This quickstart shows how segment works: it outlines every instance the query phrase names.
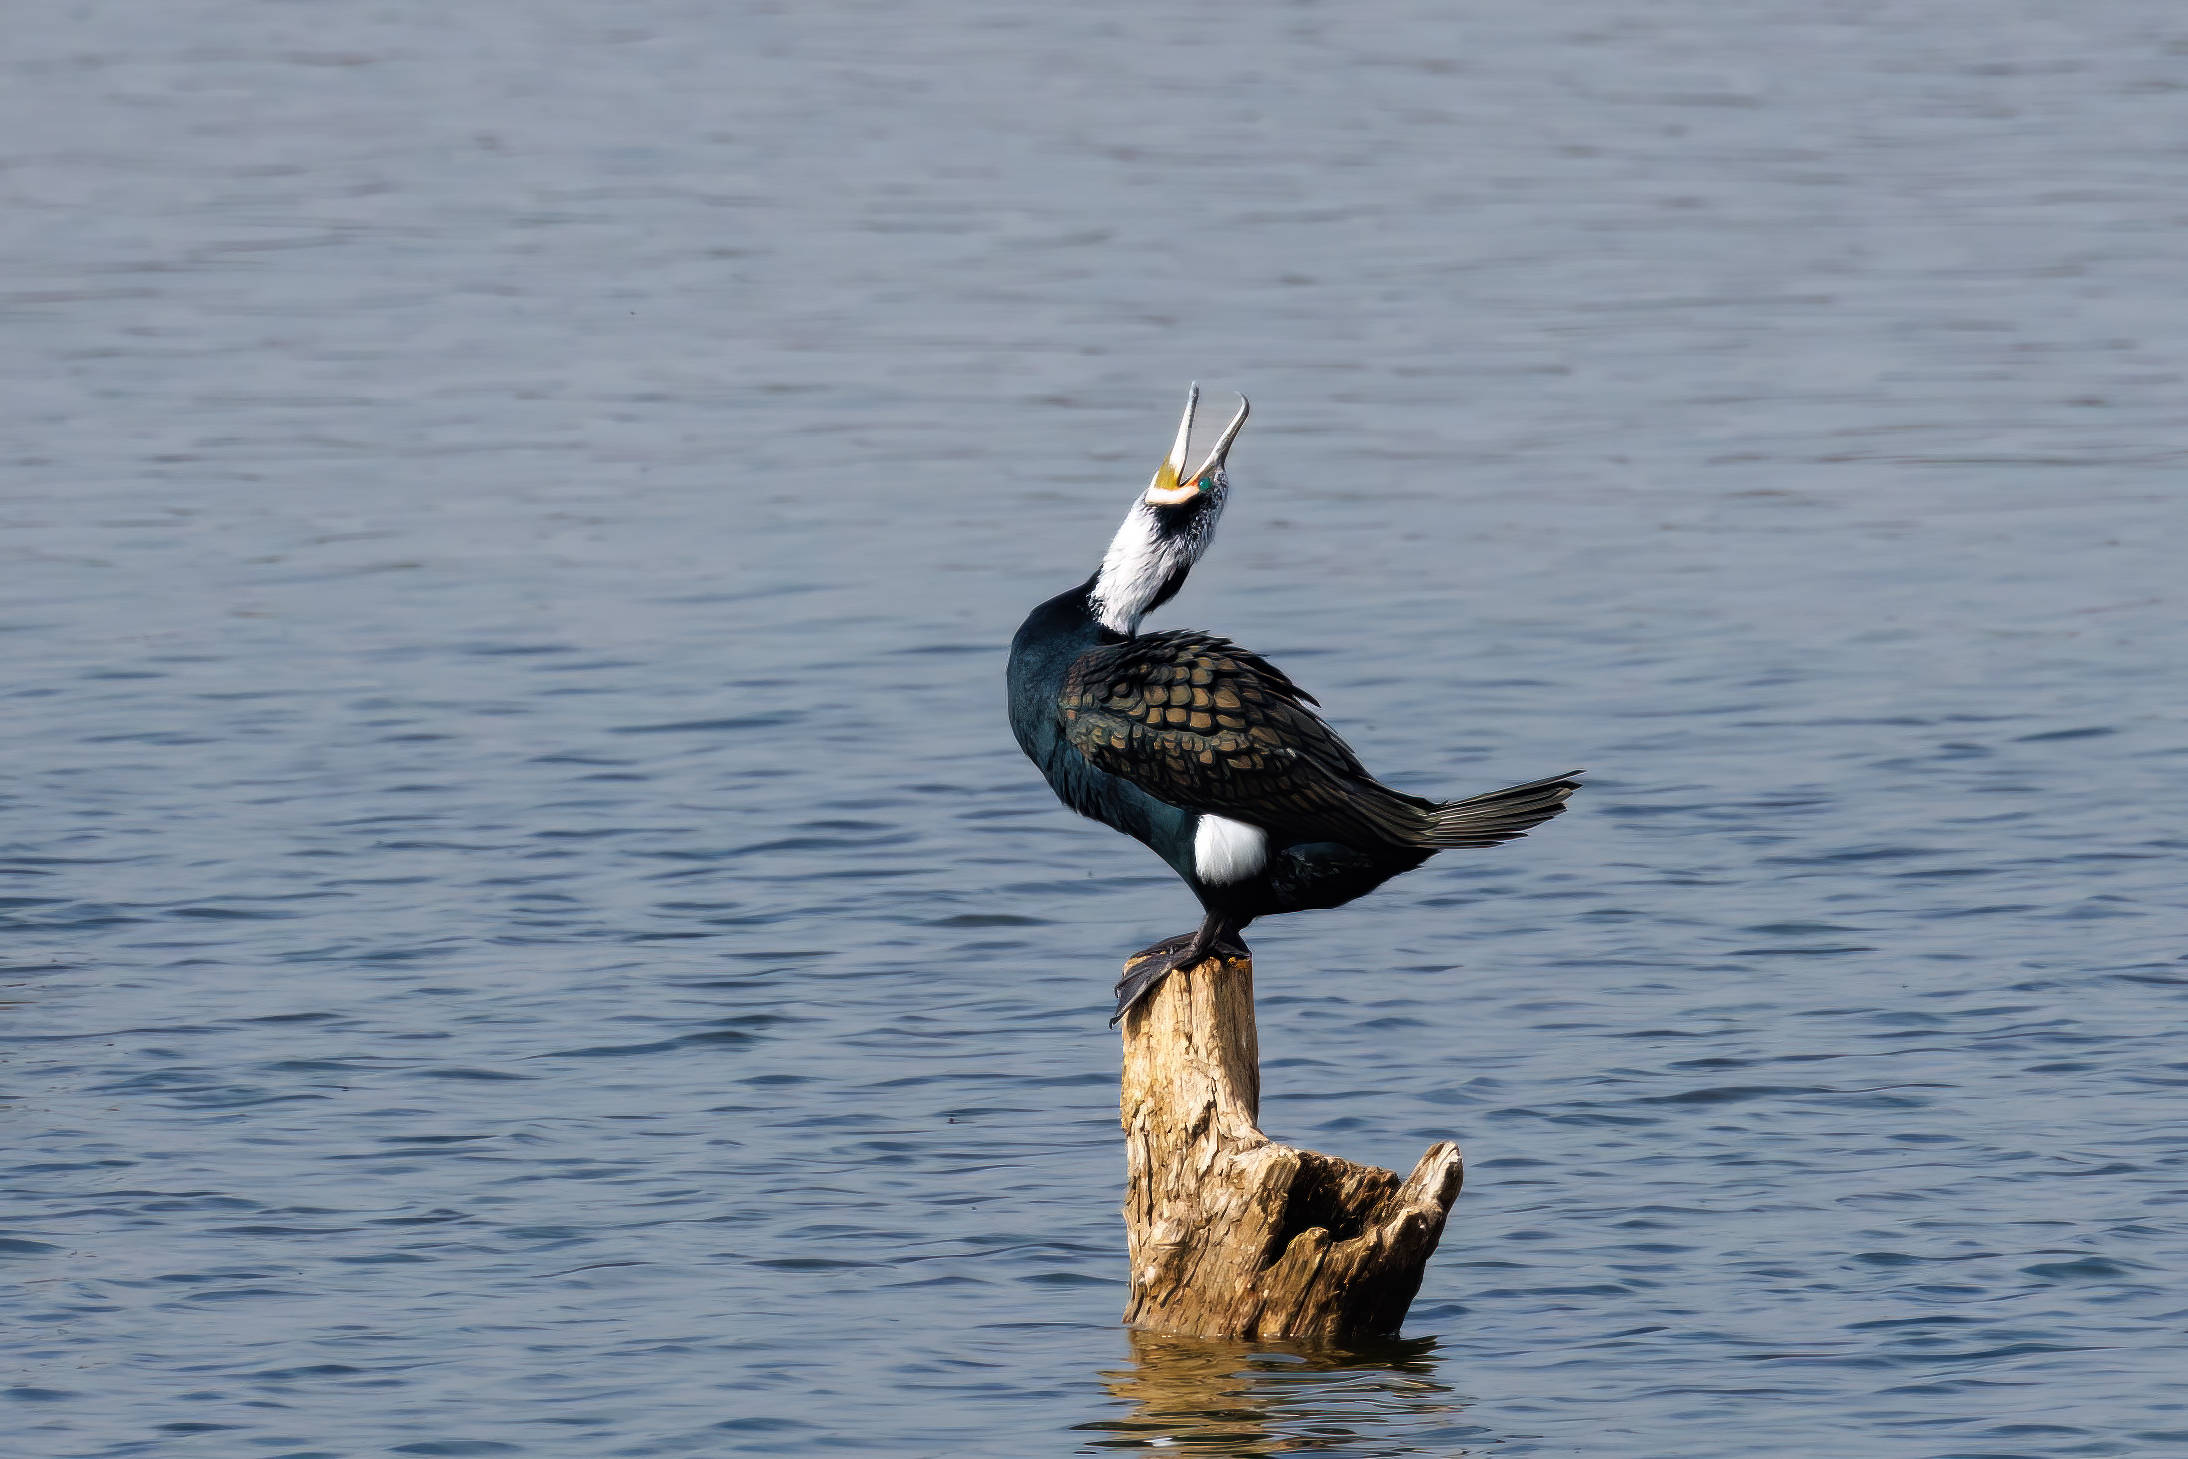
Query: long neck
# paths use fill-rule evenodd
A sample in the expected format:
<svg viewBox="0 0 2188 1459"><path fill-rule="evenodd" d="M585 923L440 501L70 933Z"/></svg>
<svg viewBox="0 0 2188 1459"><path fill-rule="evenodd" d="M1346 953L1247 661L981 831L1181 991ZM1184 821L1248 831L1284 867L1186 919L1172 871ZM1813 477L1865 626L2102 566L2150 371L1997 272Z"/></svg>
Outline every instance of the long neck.
<svg viewBox="0 0 2188 1459"><path fill-rule="evenodd" d="M1142 617L1178 592L1197 557L1198 534L1165 517L1165 513L1182 510L1158 508L1138 501L1113 538L1088 592L1090 611L1103 628L1127 637L1135 635Z"/></svg>
<svg viewBox="0 0 2188 1459"><path fill-rule="evenodd" d="M1057 706L1071 663L1090 649L1121 642L1124 636L1099 624L1090 603L1093 579L1034 608L1013 639L1007 673L1010 723L1021 749L1038 766L1060 799L1074 811L1100 820L1151 846L1183 875L1191 874L1194 826L1191 813L1158 800L1131 783L1096 768L1066 741Z"/></svg>
<svg viewBox="0 0 2188 1459"><path fill-rule="evenodd" d="M1059 715L1059 702L1072 662L1091 649L1122 641L1121 636L1102 627L1095 619L1089 603L1092 580L1040 604L1028 616L1013 639L1007 673L1010 722L1021 748L1074 808L1085 811L1085 789L1103 776L1067 745Z"/></svg>
<svg viewBox="0 0 2188 1459"><path fill-rule="evenodd" d="M1121 641L1121 636L1098 623L1090 602L1093 580L1040 604L1028 616L1013 639L1008 668L1011 720L1022 747L1038 763L1044 763L1062 743L1055 707L1071 663L1089 649Z"/></svg>

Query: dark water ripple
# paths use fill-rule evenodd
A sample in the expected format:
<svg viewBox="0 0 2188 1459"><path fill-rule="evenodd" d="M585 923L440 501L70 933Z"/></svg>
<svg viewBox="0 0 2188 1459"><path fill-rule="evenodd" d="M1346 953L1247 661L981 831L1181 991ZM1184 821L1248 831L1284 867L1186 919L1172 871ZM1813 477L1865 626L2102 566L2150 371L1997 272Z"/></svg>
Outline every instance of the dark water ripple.
<svg viewBox="0 0 2188 1459"><path fill-rule="evenodd" d="M2188 1446L2179 1386L2188 1181L2181 526L2188 23L2171 7L1669 6L1265 11L388 4L304 10L193 0L25 17L0 64L0 682L5 1448L28 1456L1267 1453L2142 1455ZM1374 765L1425 791L1594 767L1579 811L1532 842L1428 869L1362 906L1258 933L1271 1132L1392 1165L1451 1135L1468 1149L1469 1185L1401 1343L1350 1355L1248 1350L1123 1333L1114 1050L1102 1000L1120 954L1190 920L1184 894L1140 852L1059 812L1000 724L1000 652L1023 609L1088 569L1192 376L1256 397L1224 538L1168 620L1216 626L1292 666Z"/></svg>

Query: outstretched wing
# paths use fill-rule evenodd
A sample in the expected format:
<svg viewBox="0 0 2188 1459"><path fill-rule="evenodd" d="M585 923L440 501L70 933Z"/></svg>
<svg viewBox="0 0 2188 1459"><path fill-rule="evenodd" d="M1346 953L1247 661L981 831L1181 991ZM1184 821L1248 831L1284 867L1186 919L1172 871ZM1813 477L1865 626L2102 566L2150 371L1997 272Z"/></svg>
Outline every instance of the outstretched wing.
<svg viewBox="0 0 2188 1459"><path fill-rule="evenodd" d="M1308 707L1316 702L1267 661L1214 634L1177 629L1140 637L1083 653L1068 669L1059 705L1067 740L1095 765L1174 805L1229 817L1301 839L1408 846L1421 844L1431 806L1375 783L1346 744Z"/></svg>

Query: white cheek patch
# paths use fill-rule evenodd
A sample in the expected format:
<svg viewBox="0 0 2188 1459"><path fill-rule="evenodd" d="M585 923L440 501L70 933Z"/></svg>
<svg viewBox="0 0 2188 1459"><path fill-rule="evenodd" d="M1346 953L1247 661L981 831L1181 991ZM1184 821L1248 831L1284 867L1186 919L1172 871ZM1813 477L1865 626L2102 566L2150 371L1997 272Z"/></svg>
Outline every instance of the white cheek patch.
<svg viewBox="0 0 2188 1459"><path fill-rule="evenodd" d="M1240 881L1259 873L1266 863L1267 833L1260 828L1216 815L1204 814L1197 825L1194 844L1196 872L1202 881L1219 885Z"/></svg>

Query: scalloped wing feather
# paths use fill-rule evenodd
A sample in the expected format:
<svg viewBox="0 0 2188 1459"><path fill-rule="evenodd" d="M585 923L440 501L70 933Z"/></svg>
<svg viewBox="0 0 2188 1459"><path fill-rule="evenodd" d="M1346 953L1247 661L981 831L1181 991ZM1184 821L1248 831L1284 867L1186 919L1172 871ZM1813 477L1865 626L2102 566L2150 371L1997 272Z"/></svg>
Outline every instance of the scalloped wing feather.
<svg viewBox="0 0 2188 1459"><path fill-rule="evenodd" d="M1343 740L1309 707L1316 702L1273 665L1223 638L1195 630L1173 630L1088 651L1070 665L1058 706L1067 738L1092 763L1177 806L1238 819L1293 839L1328 839L1358 844L1424 847L1433 833L1432 805L1375 783Z"/></svg>

